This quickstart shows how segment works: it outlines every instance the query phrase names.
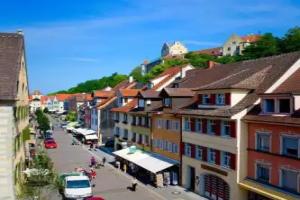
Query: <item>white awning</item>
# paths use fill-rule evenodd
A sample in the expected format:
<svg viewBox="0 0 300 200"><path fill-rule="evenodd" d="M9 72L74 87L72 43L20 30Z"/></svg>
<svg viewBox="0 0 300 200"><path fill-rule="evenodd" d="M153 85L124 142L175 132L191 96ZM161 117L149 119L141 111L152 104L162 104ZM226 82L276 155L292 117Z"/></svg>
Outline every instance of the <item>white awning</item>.
<svg viewBox="0 0 300 200"><path fill-rule="evenodd" d="M131 148L127 148L117 151L113 152L113 154L131 162L153 173L156 173L173 166L174 165L179 163L180 162L174 160L163 157L157 154L146 152L139 149L136 150L132 153L129 149Z"/></svg>
<svg viewBox="0 0 300 200"><path fill-rule="evenodd" d="M73 133L84 135L84 136L87 135L95 134L96 132L94 130L90 129L83 128L79 128L72 131L75 132Z"/></svg>
<svg viewBox="0 0 300 200"><path fill-rule="evenodd" d="M84 136L86 140L98 140L98 139L97 135L93 134L89 135L86 135Z"/></svg>

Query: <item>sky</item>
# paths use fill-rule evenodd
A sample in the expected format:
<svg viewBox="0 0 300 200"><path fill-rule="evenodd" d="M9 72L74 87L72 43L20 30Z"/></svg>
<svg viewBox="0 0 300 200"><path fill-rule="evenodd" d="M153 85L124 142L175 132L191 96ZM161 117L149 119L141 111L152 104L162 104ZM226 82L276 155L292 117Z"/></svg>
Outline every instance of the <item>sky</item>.
<svg viewBox="0 0 300 200"><path fill-rule="evenodd" d="M234 33L241 35L270 32L277 36L282 36L289 28L300 25L300 0L294 0L164 0L35 0L13 0L1 2L0 10L0 32L16 32L19 28L23 31L25 36L27 64L30 90L38 89L44 93L70 88L81 82L92 79L96 79L110 75L115 72L128 74L133 68L146 60L152 60L159 57L161 48L164 42L182 41L189 50L197 50L222 45L229 36Z"/></svg>

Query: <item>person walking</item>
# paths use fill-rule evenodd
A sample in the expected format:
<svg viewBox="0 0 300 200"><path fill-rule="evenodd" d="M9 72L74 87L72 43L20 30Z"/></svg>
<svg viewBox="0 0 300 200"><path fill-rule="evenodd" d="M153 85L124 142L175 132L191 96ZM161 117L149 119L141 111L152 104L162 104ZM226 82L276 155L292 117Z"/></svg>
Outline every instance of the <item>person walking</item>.
<svg viewBox="0 0 300 200"><path fill-rule="evenodd" d="M104 157L103 156L102 161L103 166L105 166L106 161L106 157Z"/></svg>
<svg viewBox="0 0 300 200"><path fill-rule="evenodd" d="M93 150L94 146L92 142L90 145L90 150Z"/></svg>
<svg viewBox="0 0 300 200"><path fill-rule="evenodd" d="M96 160L94 156L92 156L90 161L91 167L94 167L96 164Z"/></svg>
<svg viewBox="0 0 300 200"><path fill-rule="evenodd" d="M137 183L137 181L135 177L134 177L132 181L132 191L136 191Z"/></svg>

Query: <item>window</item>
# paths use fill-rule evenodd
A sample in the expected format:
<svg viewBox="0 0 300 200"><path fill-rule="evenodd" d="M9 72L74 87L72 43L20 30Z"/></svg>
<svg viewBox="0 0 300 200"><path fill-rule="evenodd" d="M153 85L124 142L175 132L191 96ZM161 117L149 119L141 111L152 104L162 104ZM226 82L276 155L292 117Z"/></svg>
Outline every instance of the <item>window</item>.
<svg viewBox="0 0 300 200"><path fill-rule="evenodd" d="M275 112L275 103L274 99L265 99L264 102L264 112L267 113L271 113Z"/></svg>
<svg viewBox="0 0 300 200"><path fill-rule="evenodd" d="M282 187L287 190L293 192L298 192L299 176L300 173L295 171L283 169L281 171L281 187Z"/></svg>
<svg viewBox="0 0 300 200"><path fill-rule="evenodd" d="M184 147L184 154L187 156L191 157L191 146L189 144L185 144Z"/></svg>
<svg viewBox="0 0 300 200"><path fill-rule="evenodd" d="M191 130L190 123L190 119L188 118L184 118L184 130L186 131L190 131Z"/></svg>
<svg viewBox="0 0 300 200"><path fill-rule="evenodd" d="M196 159L201 160L202 160L203 156L203 149L199 146L197 146L196 149L195 155Z"/></svg>
<svg viewBox="0 0 300 200"><path fill-rule="evenodd" d="M120 132L120 128L118 127L116 127L116 135L119 136Z"/></svg>
<svg viewBox="0 0 300 200"><path fill-rule="evenodd" d="M118 100L118 104L121 105L123 104L123 100L122 97L119 97Z"/></svg>
<svg viewBox="0 0 300 200"><path fill-rule="evenodd" d="M267 182L268 184L270 177L270 170L268 166L266 165L261 164L257 164L256 171L256 179L263 182Z"/></svg>
<svg viewBox="0 0 300 200"><path fill-rule="evenodd" d="M124 132L123 139L126 139L127 141L128 137L128 130L126 129L124 129Z"/></svg>
<svg viewBox="0 0 300 200"><path fill-rule="evenodd" d="M202 104L207 105L210 103L210 95L206 94L203 94L202 97Z"/></svg>
<svg viewBox="0 0 300 200"><path fill-rule="evenodd" d="M168 144L168 151L171 152L172 152L172 143L171 142L167 142Z"/></svg>
<svg viewBox="0 0 300 200"><path fill-rule="evenodd" d="M179 121L172 121L172 129L176 131L179 131L180 129Z"/></svg>
<svg viewBox="0 0 300 200"><path fill-rule="evenodd" d="M266 133L256 133L256 149L262 151L266 151L266 152L270 151L270 135Z"/></svg>
<svg viewBox="0 0 300 200"><path fill-rule="evenodd" d="M299 157L299 138L293 137L292 137L283 136L282 141L282 154L285 155L295 157Z"/></svg>
<svg viewBox="0 0 300 200"><path fill-rule="evenodd" d="M136 134L137 133L133 132L132 137L132 142L136 142Z"/></svg>
<svg viewBox="0 0 300 200"><path fill-rule="evenodd" d="M127 103L128 102L128 98L124 98L124 103Z"/></svg>
<svg viewBox="0 0 300 200"><path fill-rule="evenodd" d="M208 133L211 134L215 134L216 130L216 125L214 120L208 120Z"/></svg>
<svg viewBox="0 0 300 200"><path fill-rule="evenodd" d="M223 94L217 94L216 97L216 104L219 105L225 105L225 95Z"/></svg>
<svg viewBox="0 0 300 200"><path fill-rule="evenodd" d="M195 131L197 132L201 132L202 130L202 123L201 119L196 119L195 122Z"/></svg>
<svg viewBox="0 0 300 200"><path fill-rule="evenodd" d="M168 141L164 140L163 141L163 148L166 152L168 149Z"/></svg>
<svg viewBox="0 0 300 200"><path fill-rule="evenodd" d="M157 119L157 128L161 129L162 127L163 129L163 120L161 119Z"/></svg>
<svg viewBox="0 0 300 200"><path fill-rule="evenodd" d="M279 112L282 113L290 113L290 99L279 99Z"/></svg>
<svg viewBox="0 0 300 200"><path fill-rule="evenodd" d="M118 111L115 115L115 120L119 121L119 114Z"/></svg>
<svg viewBox="0 0 300 200"><path fill-rule="evenodd" d="M172 152L174 153L178 153L178 145L174 143L172 145Z"/></svg>
<svg viewBox="0 0 300 200"><path fill-rule="evenodd" d="M215 150L211 149L208 149L208 162L211 163L215 164L216 162L216 154Z"/></svg>
<svg viewBox="0 0 300 200"><path fill-rule="evenodd" d="M222 136L230 136L231 134L230 126L230 122L228 121L222 121L222 131L221 129Z"/></svg>
<svg viewBox="0 0 300 200"><path fill-rule="evenodd" d="M149 136L147 135L145 135L145 140L144 144L148 145L149 143Z"/></svg>
<svg viewBox="0 0 300 200"><path fill-rule="evenodd" d="M164 98L163 101L164 106L169 107L171 107L171 98Z"/></svg>
<svg viewBox="0 0 300 200"><path fill-rule="evenodd" d="M138 105L140 108L144 108L145 107L145 103L144 99L139 99L138 101Z"/></svg>
<svg viewBox="0 0 300 200"><path fill-rule="evenodd" d="M138 136L138 143L141 144L142 144L142 135L141 134L137 134Z"/></svg>
<svg viewBox="0 0 300 200"><path fill-rule="evenodd" d="M124 114L123 117L123 121L126 122L127 122L127 114Z"/></svg>
<svg viewBox="0 0 300 200"><path fill-rule="evenodd" d="M230 168L230 164L231 154L227 152L221 152L221 164L223 167Z"/></svg>
<svg viewBox="0 0 300 200"><path fill-rule="evenodd" d="M171 129L171 120L165 120L165 125L166 129Z"/></svg>

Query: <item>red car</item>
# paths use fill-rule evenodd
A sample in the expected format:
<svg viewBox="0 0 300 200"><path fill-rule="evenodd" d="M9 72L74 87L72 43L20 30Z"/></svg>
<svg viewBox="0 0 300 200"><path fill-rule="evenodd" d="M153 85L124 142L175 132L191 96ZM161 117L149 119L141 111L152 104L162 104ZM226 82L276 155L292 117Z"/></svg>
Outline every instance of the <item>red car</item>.
<svg viewBox="0 0 300 200"><path fill-rule="evenodd" d="M106 200L104 198L100 197L99 197L93 196L95 197L90 197L84 200Z"/></svg>
<svg viewBox="0 0 300 200"><path fill-rule="evenodd" d="M50 149L57 148L57 143L53 140L45 140L44 143L45 148Z"/></svg>

